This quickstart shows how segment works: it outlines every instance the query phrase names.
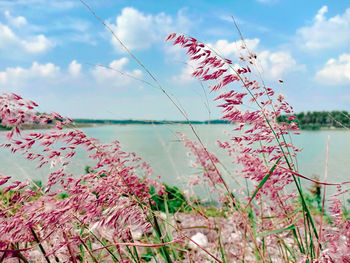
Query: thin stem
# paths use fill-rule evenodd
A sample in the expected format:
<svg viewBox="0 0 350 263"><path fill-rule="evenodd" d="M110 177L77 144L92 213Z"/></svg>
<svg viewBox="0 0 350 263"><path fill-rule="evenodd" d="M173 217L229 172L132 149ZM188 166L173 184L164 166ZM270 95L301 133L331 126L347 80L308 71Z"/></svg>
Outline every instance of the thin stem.
<svg viewBox="0 0 350 263"><path fill-rule="evenodd" d="M319 258L319 245L321 241L322 237L322 228L324 211L326 194L326 185L324 185L323 197L322 202L321 217L320 221L319 234L320 239L318 240L318 244L316 252L316 257ZM324 182L327 182L328 169L329 151L330 137L328 134L327 141L326 159L325 171Z"/></svg>
<svg viewBox="0 0 350 263"><path fill-rule="evenodd" d="M77 263L77 261L76 256L75 256L73 251L70 245L70 243L68 239L67 235L65 231L63 231L63 235L66 242L66 245L69 253L71 257L71 259L73 263Z"/></svg>
<svg viewBox="0 0 350 263"><path fill-rule="evenodd" d="M181 242L182 242L185 237L182 237L175 240L168 242L160 243L156 243L150 244L144 243L130 242L126 242L114 243L114 245L108 245L98 248L91 250L94 251L95 251L107 248L107 247L111 247L115 245L122 246L127 246L140 247L144 247L155 248L162 247L168 245L175 244Z"/></svg>
<svg viewBox="0 0 350 263"><path fill-rule="evenodd" d="M14 244L11 244L13 249L15 250L15 252L22 261L26 263L30 263L29 262L18 249L17 251L16 248Z"/></svg>
<svg viewBox="0 0 350 263"><path fill-rule="evenodd" d="M82 244L88 252L90 256L93 260L95 263L98 263L97 259L95 257L92 252L88 247L81 237L79 237L80 240Z"/></svg>
<svg viewBox="0 0 350 263"><path fill-rule="evenodd" d="M215 164L195 129L184 110L180 108L180 107L174 100L166 91L155 77L141 61L131 52L119 38L110 26L107 25L91 8L87 3L82 0L80 0L81 2L90 12L98 21L100 21L105 28L110 31L110 32L113 36L120 44L131 57L139 64L152 79L163 93L172 103L179 111L186 120L188 123L190 127L196 138L203 148L208 154L210 160L214 168L226 190L229 194L233 202L235 202L234 198L231 196L231 192L227 184L224 180L221 174L218 170Z"/></svg>
<svg viewBox="0 0 350 263"><path fill-rule="evenodd" d="M164 242L165 244L163 237L162 239L162 235L160 227L158 223L158 221L154 213L153 215L153 219L154 227L158 237L164 245ZM163 251L166 261L171 263L173 262L172 259L171 259L166 246L162 246L161 249Z"/></svg>
<svg viewBox="0 0 350 263"><path fill-rule="evenodd" d="M31 227L30 229L32 234L39 246L39 247L47 262L50 263L49 257L47 256L45 251L40 241L33 228Z"/></svg>

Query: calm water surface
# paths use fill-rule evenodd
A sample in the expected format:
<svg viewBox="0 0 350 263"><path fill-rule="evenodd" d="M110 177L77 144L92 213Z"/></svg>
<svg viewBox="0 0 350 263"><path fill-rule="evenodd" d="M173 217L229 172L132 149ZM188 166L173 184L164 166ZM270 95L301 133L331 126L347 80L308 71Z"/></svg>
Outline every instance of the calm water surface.
<svg viewBox="0 0 350 263"><path fill-rule="evenodd" d="M122 126L116 125L82 128L88 135L99 139L103 142L120 141L125 151L136 153L151 165L156 175L159 175L164 182L182 187L186 187L189 178L200 171L190 167L190 158L186 155L188 151L178 139L177 131L184 133L190 138L194 137L189 127L182 125L128 125ZM298 154L298 164L300 173L309 177L317 176L324 177L327 141L327 136L330 135L330 144L328 174L328 182L335 182L350 181L349 165L350 161L350 131L344 130L323 130L321 131L302 131L300 135L295 135L291 138L296 145L304 150ZM36 164L23 159L19 154L12 154L6 149L0 149L0 173L11 176L18 181L27 178L45 180L49 171L49 167L42 169L36 169ZM216 146L216 140L227 140L228 138L225 132L230 132L233 128L228 125L197 125L196 128L203 141L211 151L215 152L220 160L229 171L234 171L235 168L227 154ZM82 172L86 165L92 165L82 150L76 156L70 169L74 172ZM207 192L203 189L197 191L201 196L205 196ZM0 132L0 141L3 140L4 132ZM330 188L328 192L335 192ZM233 182L231 187L235 187Z"/></svg>

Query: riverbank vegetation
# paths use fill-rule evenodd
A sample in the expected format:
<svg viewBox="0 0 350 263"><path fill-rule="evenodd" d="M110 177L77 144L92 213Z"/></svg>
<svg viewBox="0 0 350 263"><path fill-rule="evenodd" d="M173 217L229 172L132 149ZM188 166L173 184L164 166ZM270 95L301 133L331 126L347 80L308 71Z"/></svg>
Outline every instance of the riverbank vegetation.
<svg viewBox="0 0 350 263"><path fill-rule="evenodd" d="M346 111L312 111L314 112L309 112L303 113L305 112L294 114L296 118L293 120L288 120L289 115L282 115L278 117L278 122L286 122L290 123L292 121L298 123L299 129L314 130L334 128L339 128L350 129L350 114Z"/></svg>
<svg viewBox="0 0 350 263"><path fill-rule="evenodd" d="M350 114L346 111L313 111L311 112L303 112L294 114L297 118L292 121L298 123L298 127L303 130L309 130L330 129L334 128L341 129L350 129ZM185 120L183 121L175 120L137 120L131 119L123 120L101 119L72 119L77 127L89 127L99 125L162 125L181 124L186 125L189 123ZM232 124L230 121L221 119L214 119L212 120L207 120L201 121L195 120L191 120L191 124L197 125L208 124L212 125L219 124ZM284 122L289 123L293 120L288 120L290 115L280 115L277 119L278 122ZM24 125L23 129L36 129L43 128L43 126L38 124L32 124L30 125ZM1 125L1 118L0 117L0 130L8 130L12 128ZM54 126L52 123L48 123L47 128Z"/></svg>

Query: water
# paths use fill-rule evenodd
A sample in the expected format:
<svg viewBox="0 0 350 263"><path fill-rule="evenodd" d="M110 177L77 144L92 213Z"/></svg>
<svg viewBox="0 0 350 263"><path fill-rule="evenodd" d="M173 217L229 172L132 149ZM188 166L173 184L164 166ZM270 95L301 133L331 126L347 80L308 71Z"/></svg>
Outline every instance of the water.
<svg viewBox="0 0 350 263"><path fill-rule="evenodd" d="M188 151L179 140L177 132L181 132L194 139L194 136L190 128L185 125L127 125L123 126L117 125L107 125L87 128L82 128L89 136L97 138L103 142L120 141L122 146L125 151L136 153L151 165L156 175L160 176L162 181L171 185L176 185L183 188L187 188L187 180L200 171L190 167L190 158L186 155ZM350 152L350 131L344 130L323 130L321 131L302 131L300 135L293 135L292 139L295 145L304 149L298 156L298 164L300 173L308 177L318 176L323 180L325 168L327 136L330 136L329 164L328 169L328 181L336 183L350 180L349 172ZM18 154L11 154L8 149L0 149L0 173L11 176L16 180L22 180L28 178L45 181L50 168L36 169L37 164L26 160ZM213 151L229 171L233 171L235 168L226 153L217 147L216 141L229 139L224 131L232 131L232 125L196 125L196 130L209 150ZM86 165L92 165L84 152L78 152L70 169L76 173L81 173ZM202 197L208 194L206 189L196 189L197 193ZM333 193L335 189L330 187L327 193ZM0 132L1 139L5 132ZM234 187L235 183L229 182Z"/></svg>

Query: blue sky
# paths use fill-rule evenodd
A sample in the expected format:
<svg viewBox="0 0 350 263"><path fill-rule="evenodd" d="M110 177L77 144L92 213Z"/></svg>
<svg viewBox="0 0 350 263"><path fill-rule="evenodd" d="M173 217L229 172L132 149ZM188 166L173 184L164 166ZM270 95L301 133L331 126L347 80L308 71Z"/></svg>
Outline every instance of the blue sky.
<svg viewBox="0 0 350 263"><path fill-rule="evenodd" d="M220 118L220 111L211 101L213 94L205 94L197 81L190 78L190 66L183 51L163 41L167 34L177 32L189 34L209 45L228 58L236 58L238 36L230 18L231 14L235 17L248 44L258 55L265 81L279 92L284 94L296 112L312 110L350 110L350 3L346 1L292 0L203 1L179 0L175 1L85 0L91 7L118 35L131 50L157 77L164 87L186 111L190 119ZM149 80L147 75L122 49L113 39L111 35L89 12L78 0L1 0L0 6L0 92L15 92L39 103L41 111L49 112L54 111L70 117L121 119L184 119L161 91L114 71L98 66L103 65L111 67L140 79ZM278 83L279 78L285 80L282 85ZM210 103L208 110L206 95Z"/></svg>

